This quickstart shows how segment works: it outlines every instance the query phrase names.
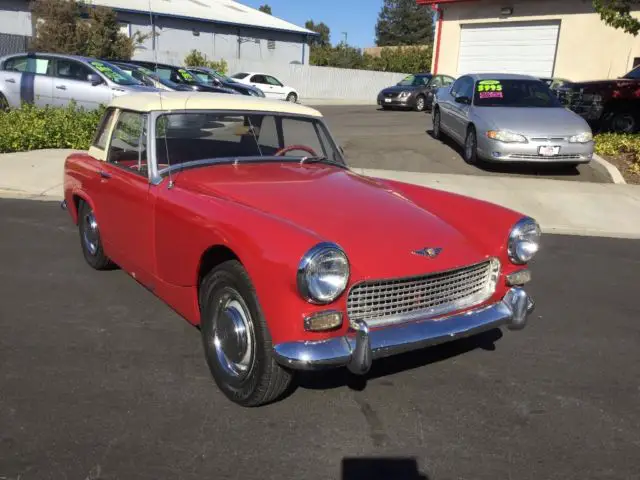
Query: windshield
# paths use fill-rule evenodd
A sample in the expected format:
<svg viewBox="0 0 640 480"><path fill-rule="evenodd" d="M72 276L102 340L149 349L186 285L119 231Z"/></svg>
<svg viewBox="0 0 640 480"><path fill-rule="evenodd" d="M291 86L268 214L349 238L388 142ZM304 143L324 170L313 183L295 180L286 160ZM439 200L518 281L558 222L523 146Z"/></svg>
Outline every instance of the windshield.
<svg viewBox="0 0 640 480"><path fill-rule="evenodd" d="M562 107L558 99L544 82L536 80L530 80L511 79L507 80L481 80L476 83L474 97L474 105L480 107L519 107L526 108L530 107L547 108L551 108Z"/></svg>
<svg viewBox="0 0 640 480"><path fill-rule="evenodd" d="M344 160L326 128L320 120L310 117L292 117L278 114L234 113L193 111L184 113L171 113L162 115L157 119L156 135L159 170L190 162L202 160L239 161L254 161L262 158L266 161L299 161L305 157L320 157L330 162L344 164ZM294 148L287 152L281 152L285 147L304 146L304 149ZM283 156L274 156L280 152Z"/></svg>
<svg viewBox="0 0 640 480"><path fill-rule="evenodd" d="M409 75L402 80L396 85L401 86L418 86L427 85L431 78L430 76L422 75L421 76Z"/></svg>
<svg viewBox="0 0 640 480"><path fill-rule="evenodd" d="M640 66L638 66L626 74L623 78L630 79L640 79Z"/></svg>
<svg viewBox="0 0 640 480"><path fill-rule="evenodd" d="M142 85L142 83L115 65L99 61L92 61L89 62L91 66L100 72L111 81L119 85Z"/></svg>

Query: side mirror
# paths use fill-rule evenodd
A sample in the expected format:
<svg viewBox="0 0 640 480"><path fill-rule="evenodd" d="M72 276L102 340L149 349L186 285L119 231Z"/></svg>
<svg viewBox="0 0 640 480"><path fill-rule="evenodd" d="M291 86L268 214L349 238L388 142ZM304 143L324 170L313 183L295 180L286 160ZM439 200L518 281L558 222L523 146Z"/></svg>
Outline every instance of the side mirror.
<svg viewBox="0 0 640 480"><path fill-rule="evenodd" d="M456 102L462 104L469 105L471 104L471 100L469 97L463 96L458 96L460 97L456 97L455 100Z"/></svg>
<svg viewBox="0 0 640 480"><path fill-rule="evenodd" d="M87 81L88 81L94 86L101 84L103 82L102 78L98 75L94 73L92 73L87 75Z"/></svg>

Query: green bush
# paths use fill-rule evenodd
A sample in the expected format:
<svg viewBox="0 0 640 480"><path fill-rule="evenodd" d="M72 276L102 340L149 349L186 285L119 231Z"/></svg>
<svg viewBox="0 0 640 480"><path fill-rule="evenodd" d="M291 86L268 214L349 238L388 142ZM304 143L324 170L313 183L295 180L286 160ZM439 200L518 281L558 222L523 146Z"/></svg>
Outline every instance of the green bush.
<svg viewBox="0 0 640 480"><path fill-rule="evenodd" d="M207 67L217 71L223 75L227 73L228 69L228 63L223 59L219 60L221 61L208 60L206 56L197 50L193 49L185 58L183 62L185 66L190 67Z"/></svg>
<svg viewBox="0 0 640 480"><path fill-rule="evenodd" d="M341 43L337 47L327 46L311 46L310 65L342 68L404 73L428 72L431 68L432 48L411 47L391 48L383 48L378 57L364 53L359 49Z"/></svg>
<svg viewBox="0 0 640 480"><path fill-rule="evenodd" d="M94 110L87 110L77 107L73 103L64 108L45 107L44 108L26 104L21 108L7 111L0 111L0 153L6 153L26 151L39 149L62 148L85 150L89 148L100 120L104 112L104 107Z"/></svg>
<svg viewBox="0 0 640 480"><path fill-rule="evenodd" d="M631 163L630 170L636 173L640 173L640 134L603 133L595 136L595 150L598 155L613 156L625 155Z"/></svg>

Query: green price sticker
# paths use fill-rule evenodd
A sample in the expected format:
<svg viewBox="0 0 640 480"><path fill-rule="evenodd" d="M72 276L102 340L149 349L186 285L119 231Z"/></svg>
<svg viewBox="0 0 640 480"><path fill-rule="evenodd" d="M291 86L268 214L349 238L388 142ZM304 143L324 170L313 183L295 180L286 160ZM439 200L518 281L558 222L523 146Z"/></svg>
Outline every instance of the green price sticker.
<svg viewBox="0 0 640 480"><path fill-rule="evenodd" d="M108 66L100 62L94 62L96 61L92 62L91 61L91 65L112 81L117 82L121 81L126 80L123 76Z"/></svg>
<svg viewBox="0 0 640 480"><path fill-rule="evenodd" d="M194 81L194 77L187 71L183 69L178 69L179 72L184 79L190 81Z"/></svg>
<svg viewBox="0 0 640 480"><path fill-rule="evenodd" d="M477 92L502 92L502 86L500 82L495 80L483 80L478 82L477 87Z"/></svg>

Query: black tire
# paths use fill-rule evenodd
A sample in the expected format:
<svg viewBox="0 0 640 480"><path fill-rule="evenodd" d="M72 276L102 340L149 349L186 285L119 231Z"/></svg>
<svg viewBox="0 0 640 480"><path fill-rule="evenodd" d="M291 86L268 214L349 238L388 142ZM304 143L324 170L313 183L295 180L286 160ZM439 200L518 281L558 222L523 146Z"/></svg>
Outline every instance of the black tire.
<svg viewBox="0 0 640 480"><path fill-rule="evenodd" d="M637 111L622 109L611 111L607 116L606 130L617 133L634 133L638 132L640 125L640 116Z"/></svg>
<svg viewBox="0 0 640 480"><path fill-rule="evenodd" d="M414 107L415 111L422 112L426 110L426 99L424 95L418 95L416 98L416 102Z"/></svg>
<svg viewBox="0 0 640 480"><path fill-rule="evenodd" d="M212 375L218 387L231 401L246 407L255 407L270 403L280 398L290 386L292 379L292 373L284 369L276 362L272 353L273 345L268 327L259 305L258 299L247 272L237 260L230 260L219 265L206 275L201 284L199 298L201 314L201 331L206 360Z"/></svg>
<svg viewBox="0 0 640 480"><path fill-rule="evenodd" d="M291 94L290 92L286 98L286 101L294 103L297 103L297 99L298 99L297 95L295 93L291 92Z"/></svg>
<svg viewBox="0 0 640 480"><path fill-rule="evenodd" d="M432 118L433 126L432 132L433 138L438 139L438 140L442 138L441 123L441 115L439 109L436 109L433 114L433 120Z"/></svg>
<svg viewBox="0 0 640 480"><path fill-rule="evenodd" d="M387 110L385 111L391 110L391 107L384 105L381 106L383 110Z"/></svg>
<svg viewBox="0 0 640 480"><path fill-rule="evenodd" d="M81 201L78 210L78 227L83 255L87 263L93 268L97 270L108 270L114 268L115 264L105 255L102 244L98 225L91 207L87 202Z"/></svg>
<svg viewBox="0 0 640 480"><path fill-rule="evenodd" d="M0 111L8 111L10 108L9 104L5 96L1 93L0 94Z"/></svg>
<svg viewBox="0 0 640 480"><path fill-rule="evenodd" d="M463 156L466 163L470 165L474 165L478 164L477 147L477 140L475 128L469 125L465 139L464 151Z"/></svg>

